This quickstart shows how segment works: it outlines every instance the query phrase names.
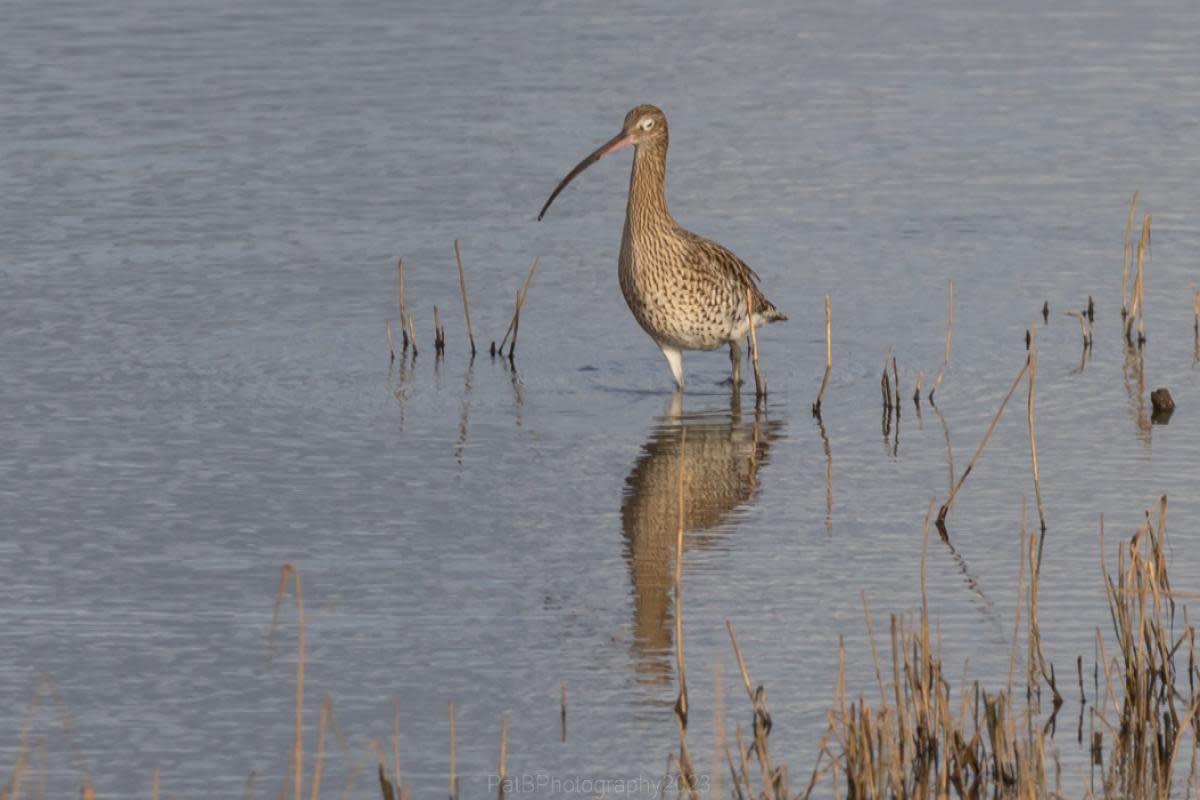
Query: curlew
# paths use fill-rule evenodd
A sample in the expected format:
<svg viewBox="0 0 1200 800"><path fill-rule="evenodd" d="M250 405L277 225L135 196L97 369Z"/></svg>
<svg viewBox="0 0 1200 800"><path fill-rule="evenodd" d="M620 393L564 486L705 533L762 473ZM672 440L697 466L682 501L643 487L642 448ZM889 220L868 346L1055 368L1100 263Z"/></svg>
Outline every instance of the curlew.
<svg viewBox="0 0 1200 800"><path fill-rule="evenodd" d="M683 350L712 350L728 345L734 387L740 384L740 346L753 326L786 319L757 287L758 275L726 247L679 227L668 210L665 195L665 163L668 144L667 119L661 110L653 105L638 105L626 115L621 132L580 162L556 187L537 217L540 221L555 198L575 177L600 158L630 143L635 147L623 234L618 262L619 283L625 299L635 319L660 348L679 387L684 385L682 358ZM747 308L747 289L752 308Z"/></svg>

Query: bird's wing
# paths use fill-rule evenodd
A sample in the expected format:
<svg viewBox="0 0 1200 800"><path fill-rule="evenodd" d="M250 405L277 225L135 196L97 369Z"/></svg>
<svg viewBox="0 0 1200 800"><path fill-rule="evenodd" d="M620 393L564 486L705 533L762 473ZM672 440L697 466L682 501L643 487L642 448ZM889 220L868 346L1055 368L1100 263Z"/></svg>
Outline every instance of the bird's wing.
<svg viewBox="0 0 1200 800"><path fill-rule="evenodd" d="M699 271L706 273L719 280L734 280L751 289L756 294L760 293L757 284L760 279L756 272L746 264L731 251L716 242L687 231L680 232L688 245L688 261L690 266Z"/></svg>

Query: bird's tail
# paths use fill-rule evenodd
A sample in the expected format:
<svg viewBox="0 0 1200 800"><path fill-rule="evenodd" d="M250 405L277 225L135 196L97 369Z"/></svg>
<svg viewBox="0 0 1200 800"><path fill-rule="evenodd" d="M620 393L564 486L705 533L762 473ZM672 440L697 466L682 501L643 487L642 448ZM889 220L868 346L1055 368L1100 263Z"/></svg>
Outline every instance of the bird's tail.
<svg viewBox="0 0 1200 800"><path fill-rule="evenodd" d="M763 323L767 323L783 321L787 321L788 317L769 302L764 299L762 307L756 311L756 315L761 319Z"/></svg>

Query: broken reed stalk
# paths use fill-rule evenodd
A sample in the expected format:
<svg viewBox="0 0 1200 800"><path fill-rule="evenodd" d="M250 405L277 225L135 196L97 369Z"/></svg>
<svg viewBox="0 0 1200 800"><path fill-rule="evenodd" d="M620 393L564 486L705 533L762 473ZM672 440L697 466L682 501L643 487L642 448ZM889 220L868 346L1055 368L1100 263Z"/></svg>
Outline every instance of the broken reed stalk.
<svg viewBox="0 0 1200 800"><path fill-rule="evenodd" d="M678 480L678 514L673 588L674 592L675 641L676 659L679 687L674 712L680 739L680 752L678 763L682 789L686 789L690 798L698 798L694 768L691 760L686 732L689 709L685 664L682 639L683 612L682 608L681 589L684 526L685 522L685 495L684 488L686 473L686 427L680 431L680 466Z"/></svg>
<svg viewBox="0 0 1200 800"><path fill-rule="evenodd" d="M390 362L395 362L395 352L393 340L391 324L389 319L386 324L386 332L390 357Z"/></svg>
<svg viewBox="0 0 1200 800"><path fill-rule="evenodd" d="M293 587L295 601L297 632L297 649L294 732L291 758L293 787L295 800L301 800L303 779L303 716L305 649L304 638L305 622L301 582L299 572L291 562L285 562L281 568L279 585L276 594L269 640L269 648L273 642L277 627L280 610L290 579Z"/></svg>
<svg viewBox="0 0 1200 800"><path fill-rule="evenodd" d="M1027 417L1033 479L1037 509L1039 514L1040 528L1042 534L1046 533L1046 526L1044 510L1040 488L1037 454L1035 439L1035 388L1036 366L1037 361L1035 352L1031 350L1028 354L1026 364L1028 387Z"/></svg>
<svg viewBox="0 0 1200 800"><path fill-rule="evenodd" d="M1194 332L1200 333L1200 290L1194 286L1192 288L1192 303L1194 322Z"/></svg>
<svg viewBox="0 0 1200 800"><path fill-rule="evenodd" d="M510 334L514 336L514 343L509 352L510 360L515 346L516 327L519 325L519 314L525 298L525 295L530 285L539 262L539 257L535 257L532 265L524 283L521 288L517 293L516 298L514 314L509 326L496 351L502 355L506 343Z"/></svg>
<svg viewBox="0 0 1200 800"><path fill-rule="evenodd" d="M407 330L406 339L411 340L412 350L414 359L417 355L418 350L416 342L415 326L412 317L406 315L407 323Z"/></svg>
<svg viewBox="0 0 1200 800"><path fill-rule="evenodd" d="M953 317L953 281L949 278L947 292L947 325L944 348L944 357L943 362L935 378L934 383L929 392L928 397L931 403L933 402L934 394L939 387L950 360Z"/></svg>
<svg viewBox="0 0 1200 800"><path fill-rule="evenodd" d="M441 355L444 351L444 332L440 320L440 313L437 305L433 305L433 311L435 330L435 353Z"/></svg>
<svg viewBox="0 0 1200 800"><path fill-rule="evenodd" d="M1128 213L1124 236L1123 249L1122 296L1122 321L1126 320L1129 314L1129 293L1128 289L1129 277L1130 249L1132 228L1139 192L1134 191Z"/></svg>
<svg viewBox="0 0 1200 800"><path fill-rule="evenodd" d="M1146 215L1143 220L1143 225L1137 248L1136 267L1131 306L1128 316L1125 321L1125 336L1128 343L1133 344L1132 330L1136 319L1138 327L1138 338L1137 343L1139 347L1145 343L1144 320L1144 258L1149 245L1150 238L1151 220L1150 216Z"/></svg>
<svg viewBox="0 0 1200 800"><path fill-rule="evenodd" d="M567 690L565 682L562 682L560 689L560 741L565 743L567 735Z"/></svg>
<svg viewBox="0 0 1200 800"><path fill-rule="evenodd" d="M458 780L456 770L456 739L454 705L453 700L448 700L448 707L449 731L449 775L448 784L449 800L457 800L458 796Z"/></svg>
<svg viewBox="0 0 1200 800"><path fill-rule="evenodd" d="M944 520L957 494L980 457L989 438L996 426L1003 412L1006 405L1029 368L1029 361L1026 360L1000 405L996 413L992 419L977 449L944 503L941 507L937 519L937 523L940 531L945 534Z"/></svg>
<svg viewBox="0 0 1200 800"><path fill-rule="evenodd" d="M897 362L893 353L891 357L891 364L893 379L895 399L895 414L898 420L900 416L901 403L900 401L901 393Z"/></svg>
<svg viewBox="0 0 1200 800"><path fill-rule="evenodd" d="M824 298L825 322L825 368L818 396L812 407L812 412L816 417L820 415L823 396L831 371L831 304L830 295L826 294Z"/></svg>
<svg viewBox="0 0 1200 800"><path fill-rule="evenodd" d="M1147 214L1143 220L1143 226L1139 244L1137 271L1138 319L1138 344L1140 348L1145 342L1145 306L1144 283L1144 271L1143 267L1144 255L1150 250L1151 224L1151 217Z"/></svg>
<svg viewBox="0 0 1200 800"><path fill-rule="evenodd" d="M915 388L913 396L913 401L919 416L920 414L920 400L921 392L924 376L923 371L919 370L915 379Z"/></svg>
<svg viewBox="0 0 1200 800"><path fill-rule="evenodd" d="M499 783L498 795L501 800L504 798L507 773L506 769L507 755L507 719L502 718L500 729L500 747L498 763L498 785Z"/></svg>
<svg viewBox="0 0 1200 800"><path fill-rule="evenodd" d="M758 347L752 311L753 307L751 289L747 286L745 291L747 310L747 316L749 324L749 333L752 352L752 362L755 381L755 388L756 400L767 397L767 387L765 379L760 372Z"/></svg>
<svg viewBox="0 0 1200 800"><path fill-rule="evenodd" d="M751 797L756 796L750 787L745 759L748 752L753 752L758 761L763 794L771 800L777 797L787 797L788 793L783 785L785 775L782 770L777 772L772 765L767 740L773 724L766 698L765 688L760 685L757 689L753 689L739 644L731 621L727 619L726 625L747 695L753 707L754 743L747 749L742 740L740 727L734 728L743 760L742 767L743 773L746 777L747 792Z"/></svg>
<svg viewBox="0 0 1200 800"><path fill-rule="evenodd" d="M402 348L408 348L411 326L407 315L405 303L404 276L404 271L403 258L398 258L399 290L399 303L400 325L402 336Z"/></svg>
<svg viewBox="0 0 1200 800"><path fill-rule="evenodd" d="M469 310L468 297L465 282L465 274L461 256L459 240L455 238L454 247L456 260L458 271L465 318L472 357L476 356L476 346L473 337L472 325Z"/></svg>
<svg viewBox="0 0 1200 800"><path fill-rule="evenodd" d="M1079 323L1081 336L1084 349L1090 349L1092 341L1091 326L1086 315L1084 313L1076 311L1063 312L1069 316L1075 317Z"/></svg>

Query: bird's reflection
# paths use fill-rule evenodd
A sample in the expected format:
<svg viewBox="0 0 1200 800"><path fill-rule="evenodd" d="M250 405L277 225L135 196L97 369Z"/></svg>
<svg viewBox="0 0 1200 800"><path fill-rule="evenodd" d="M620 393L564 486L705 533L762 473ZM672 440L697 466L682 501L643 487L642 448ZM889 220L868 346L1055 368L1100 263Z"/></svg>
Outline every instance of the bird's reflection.
<svg viewBox="0 0 1200 800"><path fill-rule="evenodd" d="M736 391L725 408L683 413L681 394L675 393L665 416L659 420L627 477L621 507L621 517L631 575L634 605L633 631L640 679L648 683L668 683L671 679L671 659L673 620L670 615L675 551L682 491L685 549L711 546L720 540L719 534L699 535L727 525L732 511L754 500L758 487L758 472L766 460L771 443L780 436L781 422L769 422L757 411L744 421Z"/></svg>

